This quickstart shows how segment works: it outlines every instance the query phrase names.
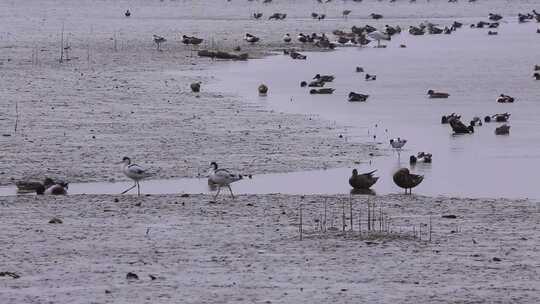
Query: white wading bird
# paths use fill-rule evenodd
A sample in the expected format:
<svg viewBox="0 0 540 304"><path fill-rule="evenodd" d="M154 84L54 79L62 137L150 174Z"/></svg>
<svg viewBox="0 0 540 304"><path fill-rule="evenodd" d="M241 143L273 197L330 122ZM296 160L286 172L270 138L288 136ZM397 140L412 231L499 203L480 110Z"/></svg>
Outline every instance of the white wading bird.
<svg viewBox="0 0 540 304"><path fill-rule="evenodd" d="M400 153L403 147L407 142L408 141L404 139L400 139L399 137L396 139L390 139L390 144L392 147L392 148L396 150L398 154L398 160L400 157Z"/></svg>
<svg viewBox="0 0 540 304"><path fill-rule="evenodd" d="M368 34L368 36L374 40L377 40L377 47L380 48L381 46L380 42L381 40L385 40L390 41L391 39L392 38L388 35L377 30L378 31L374 31Z"/></svg>
<svg viewBox="0 0 540 304"><path fill-rule="evenodd" d="M138 196L140 196L140 186L139 181L151 175L143 168L136 164L132 164L130 157L124 157L121 163L122 165L122 172L129 178L133 180L135 184L131 187L122 192L121 194L124 194L136 187L138 192Z"/></svg>
<svg viewBox="0 0 540 304"><path fill-rule="evenodd" d="M222 187L227 187L230 191L232 197L234 200L234 195L230 186L230 184L237 181L242 179L242 175L238 174L234 174L225 169L218 169L218 164L215 162L211 162L211 168L209 173L208 180L209 184L215 184L218 188L216 195L215 193L214 200L215 200L219 194Z"/></svg>

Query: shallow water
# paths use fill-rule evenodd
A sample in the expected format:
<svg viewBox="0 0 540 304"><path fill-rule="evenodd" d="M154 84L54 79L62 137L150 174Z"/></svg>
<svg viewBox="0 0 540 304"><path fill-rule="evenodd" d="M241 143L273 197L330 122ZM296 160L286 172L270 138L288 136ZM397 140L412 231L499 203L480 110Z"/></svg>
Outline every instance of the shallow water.
<svg viewBox="0 0 540 304"><path fill-rule="evenodd" d="M537 52L540 48L540 35L535 34L537 23L522 24L508 23L498 28L499 36L487 36L487 29L471 29L466 26L452 35L412 36L405 32L391 40L386 49L366 48L345 48L329 53L308 53L307 61L296 61L281 55L238 63L226 63L206 73L215 76L216 81L208 85L208 90L222 91L240 95L253 102L268 104L270 108L283 112L313 114L338 123L352 126L344 140L369 141L374 133L387 147L389 138L400 137L409 140L401 157L401 166L408 166L408 156L420 151L433 152L433 164L420 166L411 169L426 176L424 183L418 188L417 193L433 195L444 194L472 197L517 197L540 198L540 189L537 185L536 173L540 158L540 104L540 83L532 78L533 66L540 63ZM510 112L510 136L494 136L494 129L501 123L490 123L476 129L473 135L453 136L449 126L440 124L441 115L453 112L463 115L462 119L466 124L474 116L482 117L497 113ZM336 75L336 80L326 86L337 89L333 95L310 95L307 88L299 88L301 80L309 81L316 73ZM377 168L382 176L389 176L398 165L397 155L377 158L364 169ZM346 96L351 90L371 95L366 103L348 103ZM446 100L428 99L425 92L429 89L448 92L452 96ZM501 92L516 97L515 104L499 104L494 101ZM355 66L363 66L367 73L378 75L376 81L366 82L363 78L364 74L355 72ZM267 97L259 97L256 88L261 83L267 84L271 88ZM398 48L399 44L406 44L408 48ZM337 182L329 176L328 183Z"/></svg>

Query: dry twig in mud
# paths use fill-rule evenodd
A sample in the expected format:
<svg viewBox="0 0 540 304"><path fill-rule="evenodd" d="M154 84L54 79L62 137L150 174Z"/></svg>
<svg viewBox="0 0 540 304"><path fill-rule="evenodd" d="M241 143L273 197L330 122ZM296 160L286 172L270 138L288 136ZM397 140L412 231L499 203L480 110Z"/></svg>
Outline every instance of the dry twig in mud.
<svg viewBox="0 0 540 304"><path fill-rule="evenodd" d="M17 132L19 117L18 105L18 101L16 101L15 108L16 112L16 116L14 130L15 134Z"/></svg>
<svg viewBox="0 0 540 304"><path fill-rule="evenodd" d="M299 207L299 230L300 240L304 239L303 238L302 220L302 204L300 204Z"/></svg>

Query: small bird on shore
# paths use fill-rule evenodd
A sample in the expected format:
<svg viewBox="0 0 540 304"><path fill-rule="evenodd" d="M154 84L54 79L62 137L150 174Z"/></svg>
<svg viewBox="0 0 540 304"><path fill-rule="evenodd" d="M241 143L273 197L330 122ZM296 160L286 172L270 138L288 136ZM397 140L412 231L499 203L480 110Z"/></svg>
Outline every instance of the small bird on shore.
<svg viewBox="0 0 540 304"><path fill-rule="evenodd" d="M140 186L139 181L151 175L147 171L140 166L136 164L132 164L130 157L124 157L120 163L122 166L122 172L129 178L134 181L134 185L121 193L124 194L136 187L138 191L138 196L140 196Z"/></svg>
<svg viewBox="0 0 540 304"><path fill-rule="evenodd" d="M241 180L243 177L239 174L234 174L226 169L218 169L218 164L215 162L211 162L211 168L208 177L208 183L212 185L217 185L218 189L213 199L215 200L219 194L222 187L227 187L230 191L232 197L234 200L234 195L232 190L230 186L231 183Z"/></svg>
<svg viewBox="0 0 540 304"><path fill-rule="evenodd" d="M131 15L131 13L129 9L128 8L124 14L125 14L125 17L130 17Z"/></svg>
<svg viewBox="0 0 540 304"><path fill-rule="evenodd" d="M409 193L412 193L412 188L416 187L417 186L423 181L424 177L421 175L411 174L407 168L400 168L393 176L393 180L396 185L400 187L405 189L405 194L407 194L407 190L409 190Z"/></svg>

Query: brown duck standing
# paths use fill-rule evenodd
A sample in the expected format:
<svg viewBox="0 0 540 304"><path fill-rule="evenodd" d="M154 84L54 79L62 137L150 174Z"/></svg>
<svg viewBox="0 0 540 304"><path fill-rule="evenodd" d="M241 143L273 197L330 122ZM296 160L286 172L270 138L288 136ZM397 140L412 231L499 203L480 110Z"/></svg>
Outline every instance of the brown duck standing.
<svg viewBox="0 0 540 304"><path fill-rule="evenodd" d="M378 170L374 170L370 172L362 174L358 174L357 168L352 170L352 175L349 179L349 184L355 189L368 189L376 183L379 178L380 177L374 177L373 174Z"/></svg>
<svg viewBox="0 0 540 304"><path fill-rule="evenodd" d="M407 189L409 189L409 193L412 193L412 188L416 187L417 186L422 182L424 177L421 175L411 174L407 168L400 168L393 176L393 180L396 185L400 187L405 189L405 193L407 194Z"/></svg>

